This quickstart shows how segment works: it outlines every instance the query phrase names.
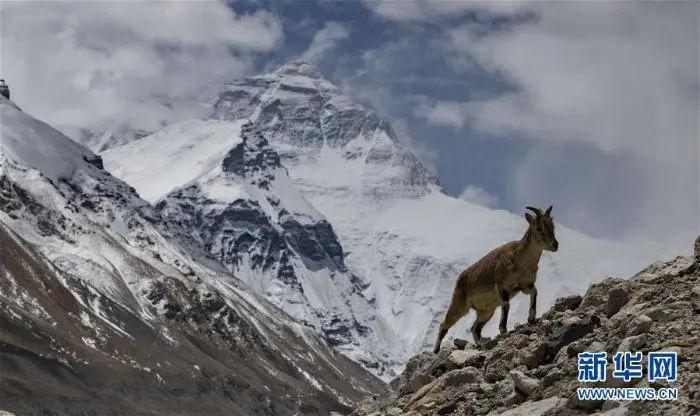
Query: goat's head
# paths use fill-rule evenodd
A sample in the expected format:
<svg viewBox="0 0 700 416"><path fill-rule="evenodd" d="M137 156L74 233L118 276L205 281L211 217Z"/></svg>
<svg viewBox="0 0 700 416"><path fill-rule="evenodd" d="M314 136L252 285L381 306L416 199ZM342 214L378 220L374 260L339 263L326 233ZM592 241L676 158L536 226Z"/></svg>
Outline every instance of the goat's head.
<svg viewBox="0 0 700 416"><path fill-rule="evenodd" d="M532 211L536 215L534 216L529 213L525 213L525 216L530 226L530 228L535 243L539 245L545 250L555 252L558 250L558 242L555 236L555 229L552 217L551 216L552 207L551 206L543 213L541 209L527 206L527 209Z"/></svg>

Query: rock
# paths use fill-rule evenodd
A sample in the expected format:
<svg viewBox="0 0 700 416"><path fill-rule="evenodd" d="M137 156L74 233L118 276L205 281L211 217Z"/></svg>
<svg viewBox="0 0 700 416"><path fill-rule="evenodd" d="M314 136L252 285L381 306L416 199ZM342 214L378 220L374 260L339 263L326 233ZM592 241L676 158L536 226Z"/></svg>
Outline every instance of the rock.
<svg viewBox="0 0 700 416"><path fill-rule="evenodd" d="M571 394L570 399L568 402L568 406L575 409L594 410L600 409L603 403L603 400L580 400L577 393L575 389ZM600 385L596 387L601 387Z"/></svg>
<svg viewBox="0 0 700 416"><path fill-rule="evenodd" d="M552 385L557 381L561 380L564 376L564 372L557 368L555 368L550 371L543 377L541 381L541 385L546 388Z"/></svg>
<svg viewBox="0 0 700 416"><path fill-rule="evenodd" d="M521 393L517 391L513 391L503 402L503 405L510 407L522 403L527 400L527 397Z"/></svg>
<svg viewBox="0 0 700 416"><path fill-rule="evenodd" d="M645 315L649 317L654 321L659 322L664 322L668 321L672 319L671 313L667 309L663 307L658 306L653 308L652 308L645 311Z"/></svg>
<svg viewBox="0 0 700 416"><path fill-rule="evenodd" d="M402 409L395 407L391 407L386 411L386 415L391 416L398 416L403 415L403 413Z"/></svg>
<svg viewBox="0 0 700 416"><path fill-rule="evenodd" d="M408 399L408 404L412 404L417 402L424 398L433 388L435 388L439 382L438 378L430 383L423 386L417 391Z"/></svg>
<svg viewBox="0 0 700 416"><path fill-rule="evenodd" d="M468 341L463 339L456 338L453 342L454 346L458 348L459 349L465 349L468 344Z"/></svg>
<svg viewBox="0 0 700 416"><path fill-rule="evenodd" d="M629 300L629 296L627 290L622 287L616 287L611 289L608 293L608 299L606 305L606 313L607 317L611 317L617 313Z"/></svg>
<svg viewBox="0 0 700 416"><path fill-rule="evenodd" d="M580 295L570 295L572 296L562 297L557 299L553 307L554 311L563 312L567 310L574 310L579 307L583 299Z"/></svg>
<svg viewBox="0 0 700 416"><path fill-rule="evenodd" d="M631 336L626 338L621 341L617 348L617 351L636 351L640 349L646 345L648 339L647 334L639 334L641 335Z"/></svg>
<svg viewBox="0 0 700 416"><path fill-rule="evenodd" d="M700 297L700 284L696 285L695 284L691 290L691 296L698 297Z"/></svg>
<svg viewBox="0 0 700 416"><path fill-rule="evenodd" d="M571 321L563 324L554 330L548 344L547 348L546 361L549 362L554 359L561 348L581 338L594 330L595 327L600 326L600 319L594 315L590 315L575 321Z"/></svg>
<svg viewBox="0 0 700 416"><path fill-rule="evenodd" d="M480 343L479 346L482 350L490 350L497 346L499 344L498 343L497 339L487 338L489 337L486 337L482 338Z"/></svg>
<svg viewBox="0 0 700 416"><path fill-rule="evenodd" d="M541 338L535 338L523 349L518 352L517 356L519 357L518 362L525 365L530 369L536 368L538 366L543 363L547 353L548 346L548 342Z"/></svg>
<svg viewBox="0 0 700 416"><path fill-rule="evenodd" d="M637 315L627 326L627 335L637 335L648 332L651 327L654 321L649 317L645 315Z"/></svg>
<svg viewBox="0 0 700 416"><path fill-rule="evenodd" d="M595 341L591 343L590 343L586 349L586 351L591 352L603 352L607 349L606 348L605 344L599 341Z"/></svg>
<svg viewBox="0 0 700 416"><path fill-rule="evenodd" d="M472 349L468 349L466 350L455 350L450 354L449 359L451 362L460 367L470 366L477 367L482 367L485 357L485 355L480 351Z"/></svg>
<svg viewBox="0 0 700 416"><path fill-rule="evenodd" d="M539 381L526 375L520 371L513 370L509 373L517 391L528 397L532 395L534 391L538 388L540 384Z"/></svg>
<svg viewBox="0 0 700 416"><path fill-rule="evenodd" d="M607 400L602 405L600 410L604 412L612 409L619 408L621 405L621 401Z"/></svg>
<svg viewBox="0 0 700 416"><path fill-rule="evenodd" d="M404 389L402 389L402 393L407 394L405 393L410 393L418 390L418 389L434 380L435 378L428 374L422 373L415 373L409 380L406 384Z"/></svg>
<svg viewBox="0 0 700 416"><path fill-rule="evenodd" d="M502 412L494 411L489 413L488 416L493 416L497 415L502 416L542 416L546 414L552 414L557 409L561 409L566 406L567 400L559 397L551 397L547 399L534 402L526 402L514 408Z"/></svg>
<svg viewBox="0 0 700 416"><path fill-rule="evenodd" d="M619 406L617 407L605 410L600 412L594 413L595 416L625 416L629 414L630 414L625 406Z"/></svg>
<svg viewBox="0 0 700 416"><path fill-rule="evenodd" d="M484 378L489 382L493 383L504 379L508 375L509 369L504 361L500 360L489 363L484 372Z"/></svg>
<svg viewBox="0 0 700 416"><path fill-rule="evenodd" d="M446 386L452 386L465 384L470 383L479 383L483 381L483 377L480 371L473 367L465 367L460 369L450 371L442 377L442 383Z"/></svg>
<svg viewBox="0 0 700 416"><path fill-rule="evenodd" d="M459 402L465 400L463 399L465 398L461 397L451 401L437 409L437 414L440 415L445 415L454 413L454 412L457 408L457 406Z"/></svg>

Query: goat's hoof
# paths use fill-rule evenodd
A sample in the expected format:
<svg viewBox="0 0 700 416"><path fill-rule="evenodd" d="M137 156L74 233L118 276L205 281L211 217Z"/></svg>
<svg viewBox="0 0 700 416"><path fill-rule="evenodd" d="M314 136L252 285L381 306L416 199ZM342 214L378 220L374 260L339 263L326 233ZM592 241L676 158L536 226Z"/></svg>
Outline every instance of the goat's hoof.
<svg viewBox="0 0 700 416"><path fill-rule="evenodd" d="M538 320L534 317L528 317L528 321L527 319L528 324L535 324L537 321Z"/></svg>
<svg viewBox="0 0 700 416"><path fill-rule="evenodd" d="M507 328L503 327L499 327L499 331L501 335L506 334L507 332Z"/></svg>

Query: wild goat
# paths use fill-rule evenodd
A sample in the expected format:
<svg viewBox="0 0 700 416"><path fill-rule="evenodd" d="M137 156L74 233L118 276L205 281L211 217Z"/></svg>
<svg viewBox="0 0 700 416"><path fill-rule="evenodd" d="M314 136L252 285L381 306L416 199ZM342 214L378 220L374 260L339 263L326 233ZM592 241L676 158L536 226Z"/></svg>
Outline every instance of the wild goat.
<svg viewBox="0 0 700 416"><path fill-rule="evenodd" d="M525 207L535 213L534 217L528 213L524 213L529 226L521 240L509 242L493 250L460 274L454 289L451 302L440 328L434 350L435 354L439 351L442 340L452 326L472 309L476 311L476 319L471 329L474 340L478 346L481 342L481 330L493 315L497 307L501 305L501 318L499 327L501 335L507 331L507 321L509 309L509 300L520 292L530 295L530 305L528 319L529 323L535 323L537 291L535 284L539 261L543 250L554 252L558 251L558 244L554 232L554 225L550 207L543 213L540 208Z"/></svg>

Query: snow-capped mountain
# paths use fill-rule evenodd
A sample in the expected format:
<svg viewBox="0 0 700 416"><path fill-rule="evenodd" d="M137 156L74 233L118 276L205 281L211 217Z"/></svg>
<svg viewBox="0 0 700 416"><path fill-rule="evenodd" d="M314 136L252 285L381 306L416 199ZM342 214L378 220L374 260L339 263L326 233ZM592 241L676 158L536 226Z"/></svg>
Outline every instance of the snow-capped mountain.
<svg viewBox="0 0 700 416"><path fill-rule="evenodd" d="M309 202L328 219L338 234L349 270L363 281L364 292L403 343L415 353L434 342L436 328L446 309L458 273L487 252L507 241L519 239L527 227L524 218L504 211L490 209L451 197L442 192L435 177L397 138L389 124L379 119L375 113L352 100L306 62L292 62L271 73L231 82L219 96L212 117L218 120L249 120L278 153L294 184ZM584 291L594 277L615 274L627 275L658 256L661 248L648 245L634 245L597 240L560 226L557 233L561 246L560 252L544 254L538 280L540 310L546 310L559 295ZM513 324L524 321L527 300L521 296L513 301ZM465 336L468 323L463 321L450 335ZM495 333L494 319L485 331Z"/></svg>
<svg viewBox="0 0 700 416"><path fill-rule="evenodd" d="M386 326L376 315L373 304L363 296L363 283L347 270L342 249L331 225L296 189L280 161L280 157L250 122L240 119L233 121L209 120L191 120L177 123L151 135L102 152L107 170L136 188L140 195L153 203L164 219L185 229L204 249L257 292L290 314L317 329L330 344L380 375L390 377L397 366L395 336L388 336Z"/></svg>
<svg viewBox="0 0 700 416"><path fill-rule="evenodd" d="M319 414L342 408L366 394L384 389L382 383L357 365L334 351L315 332L257 295L204 250L192 231L166 219L129 186L103 170L101 158L18 108L0 96L0 358L0 393L3 409L23 414L51 413L66 414Z"/></svg>

